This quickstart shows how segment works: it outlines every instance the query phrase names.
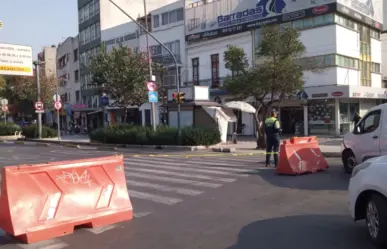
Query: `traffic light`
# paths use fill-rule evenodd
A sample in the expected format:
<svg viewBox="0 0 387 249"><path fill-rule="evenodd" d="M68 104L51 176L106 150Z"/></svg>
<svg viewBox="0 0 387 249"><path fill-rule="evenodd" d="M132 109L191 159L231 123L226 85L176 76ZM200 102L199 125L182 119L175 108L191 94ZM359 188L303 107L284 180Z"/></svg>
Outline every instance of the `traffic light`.
<svg viewBox="0 0 387 249"><path fill-rule="evenodd" d="M172 94L173 100L176 104L177 102L178 104L178 93L174 93Z"/></svg>
<svg viewBox="0 0 387 249"><path fill-rule="evenodd" d="M180 104L184 102L185 100L185 93L183 92L179 92L178 95L178 99Z"/></svg>

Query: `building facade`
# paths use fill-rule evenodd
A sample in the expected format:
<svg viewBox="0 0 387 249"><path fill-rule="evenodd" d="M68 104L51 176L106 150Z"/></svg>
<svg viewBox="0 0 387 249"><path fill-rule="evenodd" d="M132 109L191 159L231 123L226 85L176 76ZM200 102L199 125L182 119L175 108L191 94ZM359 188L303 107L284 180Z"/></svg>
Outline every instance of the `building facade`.
<svg viewBox="0 0 387 249"><path fill-rule="evenodd" d="M230 44L243 48L252 64L259 63L260 58L256 56L261 37L261 25L276 24L282 27L291 26L301 31L300 39L307 49L300 62L322 70L304 71L305 84L301 94L302 100L291 96L279 106L281 125L286 133L293 133L299 130L305 134L341 135L352 128L351 120L357 110L362 115L371 107L387 99L387 89L383 88L381 73L381 63L382 55L380 34L382 29L382 1L344 0L335 1L331 0L297 1L282 0L276 1L265 0L257 1L248 0L238 1L219 1L187 3L185 19L188 61L190 68L190 81L211 85L213 99L219 102L227 101L227 93L217 89L222 83L223 77L230 73L224 68L223 55L225 45ZM237 125L245 128L239 132L246 135L253 135L255 130L254 118L250 115L241 114Z"/></svg>
<svg viewBox="0 0 387 249"><path fill-rule="evenodd" d="M80 80L79 59L79 55L78 36L76 37L69 37L64 41L58 45L56 58L57 64L58 93L61 97L61 100L63 104L63 108L61 122L61 127L65 129L68 128L71 121L81 125L84 124L84 120L82 120L80 110L86 107L82 103L81 99Z"/></svg>
<svg viewBox="0 0 387 249"><path fill-rule="evenodd" d="M178 72L176 73L176 66L172 57L167 50L162 47L158 42L149 36L148 43L151 53L152 62L162 65L165 69L164 73L153 72L157 81L167 88L172 88L176 87L176 74L180 77L187 77L188 70L185 66L185 48L184 25L184 1L180 0L154 9L150 11L147 17L141 16L136 19L141 25L145 26L145 18L148 18L148 29L154 37L166 46L173 54L176 59L178 68ZM147 51L146 33L140 30L134 22L126 22L126 23L108 28L102 31L102 39L108 51L119 44L121 44L136 51ZM126 122L142 123L144 125L151 125L151 108L149 103L145 103L141 107L133 106L128 107L128 113ZM124 109L112 106L108 106L109 113L108 117L109 123L119 123L124 122ZM167 121L166 110L160 107L164 100L160 98L156 113L156 124Z"/></svg>

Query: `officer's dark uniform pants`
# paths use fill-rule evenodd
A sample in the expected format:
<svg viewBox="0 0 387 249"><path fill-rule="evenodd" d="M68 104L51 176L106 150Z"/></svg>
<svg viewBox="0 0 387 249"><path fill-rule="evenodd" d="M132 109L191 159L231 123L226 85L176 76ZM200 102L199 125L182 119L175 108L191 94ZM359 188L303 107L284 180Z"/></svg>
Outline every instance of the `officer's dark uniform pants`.
<svg viewBox="0 0 387 249"><path fill-rule="evenodd" d="M267 137L267 141L266 156L266 163L267 165L270 164L270 159L272 154L273 154L275 167L278 163L278 156L280 141L280 139L275 137Z"/></svg>

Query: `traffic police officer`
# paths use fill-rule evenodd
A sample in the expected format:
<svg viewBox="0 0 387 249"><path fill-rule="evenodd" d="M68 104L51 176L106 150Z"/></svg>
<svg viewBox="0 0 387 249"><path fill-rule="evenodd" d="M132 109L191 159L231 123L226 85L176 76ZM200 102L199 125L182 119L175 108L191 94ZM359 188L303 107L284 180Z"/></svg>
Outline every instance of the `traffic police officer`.
<svg viewBox="0 0 387 249"><path fill-rule="evenodd" d="M277 119L277 114L276 110L273 109L270 114L270 117L266 119L264 124L265 126L266 141L267 145L266 152L266 167L270 167L270 160L271 154L273 154L275 167L277 166L278 162L278 156L280 141L280 135L281 131L279 122Z"/></svg>

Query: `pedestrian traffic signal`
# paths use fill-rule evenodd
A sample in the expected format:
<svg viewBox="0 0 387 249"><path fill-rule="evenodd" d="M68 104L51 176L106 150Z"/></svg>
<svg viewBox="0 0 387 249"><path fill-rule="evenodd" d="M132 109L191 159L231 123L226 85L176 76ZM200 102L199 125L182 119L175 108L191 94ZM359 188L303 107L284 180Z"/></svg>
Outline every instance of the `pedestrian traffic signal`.
<svg viewBox="0 0 387 249"><path fill-rule="evenodd" d="M178 104L178 93L174 93L172 94L173 100L176 104L177 102Z"/></svg>
<svg viewBox="0 0 387 249"><path fill-rule="evenodd" d="M185 100L185 93L183 92L179 92L178 95L178 99L180 104L184 102Z"/></svg>

